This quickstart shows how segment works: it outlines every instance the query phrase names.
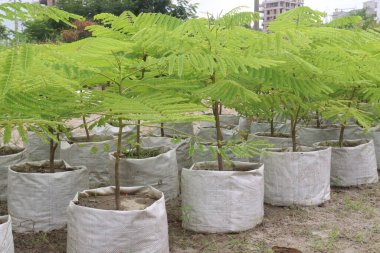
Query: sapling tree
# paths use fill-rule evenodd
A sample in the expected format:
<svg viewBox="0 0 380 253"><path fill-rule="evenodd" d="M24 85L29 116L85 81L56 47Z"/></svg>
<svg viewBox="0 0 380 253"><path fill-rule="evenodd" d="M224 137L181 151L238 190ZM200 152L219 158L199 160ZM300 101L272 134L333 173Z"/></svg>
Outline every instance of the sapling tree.
<svg viewBox="0 0 380 253"><path fill-rule="evenodd" d="M15 126L23 140L27 142L27 136L25 127L35 132L48 143L50 147L50 172L54 172L54 156L58 140L57 135L64 127L62 121L63 117L74 114L69 110L75 108L75 94L70 85L73 83L58 72L45 65L45 56L44 46L28 44L17 44L0 50L0 63L1 67L0 78L1 95L0 102L2 117L0 125L4 127L4 141L9 142L11 138L12 130ZM70 18L81 19L80 16L68 13L54 8L41 6L35 4L14 2L16 3L10 3L0 4L1 19L24 21L40 18L51 18L58 22L62 22L71 26L70 22Z"/></svg>
<svg viewBox="0 0 380 253"><path fill-rule="evenodd" d="M167 86L166 82L160 82L160 78L164 78L158 69L162 67L164 60L149 54L149 51L143 51L142 45L134 40L134 35L139 32L150 32L154 34L159 34L182 22L172 17L159 14L142 14L137 17L130 13L125 13L118 17L108 14L100 14L97 18L103 21L108 27L96 26L89 28L96 37L83 40L67 45L58 46L55 57L66 56L66 63L81 66L81 71L92 71L92 76L83 81L89 86L93 84L107 83L111 84L102 93L102 105L98 112L110 119L118 122L117 150L114 154L115 160L115 197L116 209L120 210L120 185L119 180L120 160L124 151L121 140L124 120L138 121L138 129L142 121L155 122L162 122L186 119L192 116L187 113L203 109L200 105L192 103L189 99L181 97ZM157 20L162 20L161 26L157 24ZM156 47L161 46L158 41Z"/></svg>
<svg viewBox="0 0 380 253"><path fill-rule="evenodd" d="M170 55L167 57L169 61L169 74L177 74L179 76L185 76L196 79L199 83L203 83L204 88L194 92L195 95L201 98L205 105L211 109L214 117L216 134L217 157L219 170L223 170L223 159L229 159L222 147L234 149L226 144L223 139L220 123L220 116L223 106L236 109L242 107L255 100L259 100L258 95L240 84L238 79L233 78L233 74L245 73L252 68L260 68L264 66L274 66L277 62L271 60L266 58L260 57L260 52L255 51L254 44L258 37L250 30L243 27L259 18L258 14L247 12L241 12L238 7L222 17L215 18L210 16L208 19L192 19L185 22L180 26L169 34L165 34L167 42L167 47L170 47ZM251 151L255 148L246 146L245 149ZM174 73L173 69L179 69ZM239 153L244 153L241 149Z"/></svg>
<svg viewBox="0 0 380 253"><path fill-rule="evenodd" d="M296 150L295 136L297 123L302 115L306 115L311 108L316 108L316 100L325 106L327 101L315 99L330 94L331 100L339 100L339 91L341 92L351 83L356 83L361 79L376 75L373 71L374 65L370 66L364 59L373 59L368 52L363 54L363 48L354 37L365 44L369 41L374 41L374 35L360 31L349 31L328 27L322 24L323 14L307 7L303 7L281 14L268 28L278 36L285 36L293 47L286 48L291 51L293 60L277 69L272 69L272 76L282 74L281 78L272 78L272 84L280 90L288 93L282 103L284 111L291 119L291 128L293 143L293 151ZM348 116L346 106L353 112L352 102L348 102L345 107L342 102L339 106L334 106L329 111L338 116L338 109L344 115L341 122L345 124ZM333 114L323 111L325 117ZM357 117L358 121L363 123L363 117ZM289 58L286 54L282 54L283 59ZM351 100L351 96L345 96L345 98ZM350 114L359 116L355 107L356 113Z"/></svg>

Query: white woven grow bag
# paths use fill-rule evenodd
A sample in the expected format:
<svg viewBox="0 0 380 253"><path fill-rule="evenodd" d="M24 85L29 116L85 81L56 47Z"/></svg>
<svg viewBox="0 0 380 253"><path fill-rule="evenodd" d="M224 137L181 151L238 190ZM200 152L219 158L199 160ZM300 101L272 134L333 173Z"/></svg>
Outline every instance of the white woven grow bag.
<svg viewBox="0 0 380 253"><path fill-rule="evenodd" d="M377 168L380 169L380 129L377 127L375 128L370 129L368 136L369 138L373 140L375 149L375 152L377 164Z"/></svg>
<svg viewBox="0 0 380 253"><path fill-rule="evenodd" d="M263 132L269 132L271 131L271 127L270 123L260 122L254 122L251 124L251 128L250 132L252 133ZM281 123L275 122L274 124L275 132L284 133L290 133L291 129L291 127L289 123Z"/></svg>
<svg viewBox="0 0 380 253"><path fill-rule="evenodd" d="M292 145L292 139L291 137L287 138L283 137L276 137L264 136L258 135L262 133L253 133L255 134L250 134L248 137L248 141L259 141L266 142L264 143L270 145L271 148L284 148L291 147ZM255 155L249 160L255 162L259 162L260 160L260 155ZM268 146L261 146L261 148L268 148ZM297 139L295 140L298 140L298 136Z"/></svg>
<svg viewBox="0 0 380 253"><path fill-rule="evenodd" d="M165 137L181 137L188 138L194 135L193 123L192 122L188 122L186 123L164 123L164 133ZM158 128L154 131L154 135L159 136L161 136L161 130L162 129Z"/></svg>
<svg viewBox="0 0 380 253"><path fill-rule="evenodd" d="M119 131L119 127L116 127L110 124L107 123L103 126L97 126L92 129L92 132L97 135L106 135L117 136ZM135 134L136 125L127 125L122 128L122 138L123 142L125 142L127 138Z"/></svg>
<svg viewBox="0 0 380 253"><path fill-rule="evenodd" d="M25 147L27 159L30 161L35 161L48 160L50 156L50 144L41 139L38 135L33 132L27 132L28 140ZM60 159L60 147L59 144L55 152L55 159Z"/></svg>
<svg viewBox="0 0 380 253"><path fill-rule="evenodd" d="M340 135L340 127L324 128L325 129L313 128L301 127L297 130L297 134L299 137L299 141L300 145L311 146L315 143L330 140L338 140ZM363 131L360 127L356 126L349 126L345 128L344 135L344 139L359 139L364 137Z"/></svg>
<svg viewBox="0 0 380 253"><path fill-rule="evenodd" d="M195 143L194 146L194 152L192 156L192 164L200 162L209 161L217 161L217 156L211 150L210 145L206 144L199 144ZM249 162L249 158L242 158L238 157L229 150L224 150L230 160L245 162ZM217 146L211 145L211 147L213 147L215 151L217 150ZM202 145L202 149L198 146Z"/></svg>
<svg viewBox="0 0 380 253"><path fill-rule="evenodd" d="M108 153L116 150L116 141L114 137L110 136L98 136L93 138L99 138L99 142L76 142L71 144L66 141L63 141L61 147L61 158L69 164L73 166L86 166L89 171L90 188L110 185L109 181L108 162Z"/></svg>
<svg viewBox="0 0 380 253"><path fill-rule="evenodd" d="M179 185L178 170L176 156L176 150L163 147L161 148L154 148L160 150L160 155L154 157L139 159L124 158L120 159L120 185L129 187L134 186L149 185L154 187L161 191L165 194L165 199L169 200L177 197L179 193ZM109 171L111 184L114 184L115 180L114 176L115 176L114 168L116 159L113 152L109 154Z"/></svg>
<svg viewBox="0 0 380 253"><path fill-rule="evenodd" d="M376 158L374 145L372 140L348 140L344 141L347 142L358 145L354 147L332 147L331 170L331 184L335 186L341 186L345 187L350 186L356 186L364 184L369 184L378 182L378 176ZM321 143L317 143L314 145L319 146L324 145Z"/></svg>
<svg viewBox="0 0 380 253"><path fill-rule="evenodd" d="M291 137L287 138L283 137L276 137L264 136L258 135L262 133L259 133L249 134L248 139L250 141L257 140L264 141L268 144L270 144L274 147L272 148L282 148L291 147L292 145L292 139ZM299 138L295 139L298 140L298 139Z"/></svg>
<svg viewBox="0 0 380 253"><path fill-rule="evenodd" d="M309 206L312 205L318 205L330 199L330 180L331 158L331 148L326 148L321 150L311 151L315 149L303 147L304 152L279 152L284 149L267 149L271 153L262 157L261 160L265 165L265 203L278 206L301 205Z"/></svg>
<svg viewBox="0 0 380 253"><path fill-rule="evenodd" d="M239 116L235 115L221 114L223 115L219 115L220 124L221 128L231 129L237 127L239 124ZM203 121L199 122L201 128L215 128L215 122L211 121Z"/></svg>
<svg viewBox="0 0 380 253"><path fill-rule="evenodd" d="M26 160L26 153L25 149L20 149L18 153L4 156L0 156L0 200L6 200L7 198L7 185L8 167L11 165L15 164L20 163Z"/></svg>
<svg viewBox="0 0 380 253"><path fill-rule="evenodd" d="M186 229L198 232L216 233L235 232L244 231L252 228L262 222L264 214L264 207L263 203L264 191L264 166L260 164L256 164L239 162L233 162L233 166L244 169L244 171L226 171L204 170L210 167L214 169L218 166L216 162L205 162L195 164L192 168L183 170L182 173L182 226Z"/></svg>
<svg viewBox="0 0 380 253"><path fill-rule="evenodd" d="M196 132L196 136L201 139L198 141L205 142L209 142L207 141L214 142L215 142L217 137L216 128L201 128ZM221 128L221 131L223 138L224 141L235 140L240 138L239 134L238 133L235 129L231 129Z"/></svg>
<svg viewBox="0 0 380 253"><path fill-rule="evenodd" d="M67 253L103 253L107 252L118 253L169 253L168 231L167 216L165 206L165 200L163 194L154 188L148 187L121 187L121 193L130 194L140 192L148 192L158 200L144 210L130 211L102 210L80 206L75 204L77 197L71 202L68 208L68 226ZM101 195L107 195L114 194L114 187L106 187L97 189L85 191L80 194Z"/></svg>
<svg viewBox="0 0 380 253"><path fill-rule="evenodd" d="M179 173L183 168L190 168L192 164L192 160L190 156L190 145L191 139L189 138L180 140L180 142L173 142L173 139L168 137L142 137L141 140L141 144L142 148L155 148L166 147L177 150L176 151L176 155Z"/></svg>
<svg viewBox="0 0 380 253"><path fill-rule="evenodd" d="M66 209L68 205L77 192L88 188L88 170L84 167L72 167L66 164L62 161L55 161L61 168L70 167L75 169L71 171L52 173L20 173L13 170L18 167L22 167L24 164L19 164L11 166L8 171L8 209L9 213L12 217L14 230L21 233L27 232L44 231L50 231L55 229L59 229L65 226L67 218L66 213ZM45 165L49 163L48 161L42 161L38 162L29 162L25 165L30 165L34 166Z"/></svg>
<svg viewBox="0 0 380 253"><path fill-rule="evenodd" d="M3 253L14 253L14 245L12 231L12 226L11 217L8 215L4 216L0 216L0 221L5 223L0 224L0 252Z"/></svg>

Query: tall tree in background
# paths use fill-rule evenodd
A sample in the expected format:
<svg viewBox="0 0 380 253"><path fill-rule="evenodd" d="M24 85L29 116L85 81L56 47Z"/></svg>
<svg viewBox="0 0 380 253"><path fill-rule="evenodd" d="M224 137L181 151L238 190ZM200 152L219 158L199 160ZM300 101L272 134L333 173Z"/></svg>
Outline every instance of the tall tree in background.
<svg viewBox="0 0 380 253"><path fill-rule="evenodd" d="M175 4L170 0L58 0L57 3L58 8L68 12L80 15L89 19L85 23L90 22L96 14L103 13L110 13L118 16L125 11L128 10L137 15L141 13L161 13L170 15L178 18L184 20L195 17L198 4L193 4L188 0L177 0ZM70 42L87 37L82 28L66 30L66 29L70 28L62 23L57 23L52 20L44 19L42 20L33 20L29 21L24 24L25 28L23 34L26 40L32 42L43 42L63 40L65 42ZM82 23L80 27L84 26Z"/></svg>
<svg viewBox="0 0 380 253"><path fill-rule="evenodd" d="M6 40L8 40L10 37L11 33L7 27L3 26L5 25L0 24L0 42Z"/></svg>
<svg viewBox="0 0 380 253"><path fill-rule="evenodd" d="M169 8L169 15L176 17L180 19L185 20L196 17L197 7L198 9L198 3L193 4L188 0L177 0L177 4L171 4Z"/></svg>
<svg viewBox="0 0 380 253"><path fill-rule="evenodd" d="M374 15L369 15L366 9L361 9L359 10L353 11L351 15L349 16L360 16L362 19L362 29L366 30L375 28L377 24L376 21L376 20Z"/></svg>
<svg viewBox="0 0 380 253"><path fill-rule="evenodd" d="M178 0L176 5L170 0L84 0L57 0L57 7L63 10L80 15L90 19L97 14L102 13L111 13L117 16L123 12L128 10L137 15L141 13L161 13L170 15L182 19L186 19L195 16L197 4L193 4L188 0Z"/></svg>

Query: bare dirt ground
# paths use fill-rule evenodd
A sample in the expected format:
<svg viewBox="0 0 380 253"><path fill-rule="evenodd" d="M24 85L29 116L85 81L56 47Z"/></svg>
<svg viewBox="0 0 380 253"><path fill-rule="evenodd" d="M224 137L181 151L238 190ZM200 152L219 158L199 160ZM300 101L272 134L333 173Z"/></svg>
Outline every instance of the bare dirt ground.
<svg viewBox="0 0 380 253"><path fill-rule="evenodd" d="M281 207L265 206L265 218L263 224L249 231L235 234L201 234L184 231L181 227L181 219L180 200L170 201L167 206L169 224L170 246L172 253L205 253L209 252L228 253L270 253L273 246L289 247L297 249L305 253L319 252L328 253L380 253L380 183L374 185L358 188L350 188L346 189L338 188L332 189L332 200L320 207ZM16 253L64 253L66 249L66 230L62 229L48 233L20 234L14 233ZM0 214L6 214L6 203L0 203Z"/></svg>

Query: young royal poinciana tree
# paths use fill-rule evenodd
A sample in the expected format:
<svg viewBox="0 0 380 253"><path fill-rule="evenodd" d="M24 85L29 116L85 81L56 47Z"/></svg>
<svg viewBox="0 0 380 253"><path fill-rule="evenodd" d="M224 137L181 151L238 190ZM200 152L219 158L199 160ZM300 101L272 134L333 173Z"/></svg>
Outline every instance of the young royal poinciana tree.
<svg viewBox="0 0 380 253"><path fill-rule="evenodd" d="M12 129L16 127L23 141L27 141L26 127L35 132L45 140L50 143L50 172L54 172L54 152L57 146L58 140L56 134L60 132L63 128L62 119L69 114L72 115L71 109L75 106L75 95L74 91L69 84L74 83L69 80L44 64L45 51L44 46L28 44L17 44L0 49L0 65L2 66L0 74L1 96L1 101L0 105L2 112L1 124L4 128L4 141L9 142L11 138ZM16 19L20 21L25 21L30 19L46 17L69 24L69 19L74 18L79 19L82 17L52 8L26 3L7 3L0 5L1 18L8 19ZM41 71L41 69L48 69L51 71Z"/></svg>
<svg viewBox="0 0 380 253"><path fill-rule="evenodd" d="M102 14L98 16L108 27L96 26L90 28L96 37L87 39L68 45L59 46L55 51L55 56L65 60L66 64L79 66L83 72L93 71L89 76L78 76L87 86L107 82L111 85L101 92L102 102L100 113L112 120L117 120L119 128L117 142L117 150L114 155L116 159L115 166L115 188L116 209L120 209L119 162L124 149L121 142L124 120L139 120L154 122L162 122L187 119L192 116L187 113L204 108L199 105L193 103L188 99L180 96L174 90L182 87L178 86L169 87L168 83L159 80L167 75L162 75L162 69L167 69L167 61L152 53L154 45L150 44L151 48L143 48L144 44L136 42L136 34L140 32L148 32L152 34L159 34L174 28L176 24L181 23L178 19L160 14L142 14L137 17L130 13L125 13L118 17L108 14ZM157 48L161 43L157 42Z"/></svg>
<svg viewBox="0 0 380 253"><path fill-rule="evenodd" d="M174 69L179 69L175 74L196 80L203 86L203 88L191 93L201 98L205 105L212 109L214 117L217 138L216 139L218 165L219 170L223 170L223 158L228 159L223 147L229 146L223 141L220 123L220 113L223 106L244 110L243 108L259 97L256 94L239 83L239 80L232 76L248 72L249 69L274 66L277 62L260 56L260 52L255 51L253 46L257 38L252 31L244 27L259 18L257 14L249 12L242 12L237 8L226 14L222 17L215 18L210 16L208 19L192 19L185 22L168 34L165 34L168 48L170 47L168 59L169 63L170 74L174 74ZM255 151L255 145L244 145L244 148L236 148L241 155L250 156L250 152ZM235 148L230 146L231 151Z"/></svg>

